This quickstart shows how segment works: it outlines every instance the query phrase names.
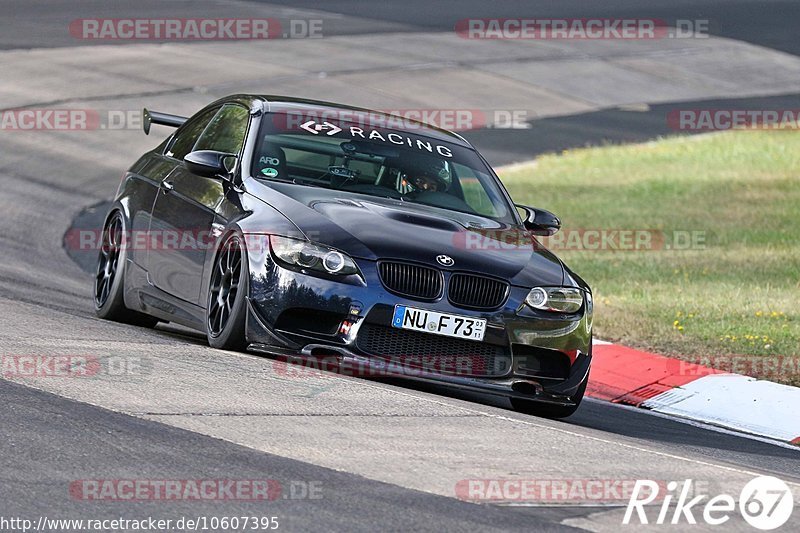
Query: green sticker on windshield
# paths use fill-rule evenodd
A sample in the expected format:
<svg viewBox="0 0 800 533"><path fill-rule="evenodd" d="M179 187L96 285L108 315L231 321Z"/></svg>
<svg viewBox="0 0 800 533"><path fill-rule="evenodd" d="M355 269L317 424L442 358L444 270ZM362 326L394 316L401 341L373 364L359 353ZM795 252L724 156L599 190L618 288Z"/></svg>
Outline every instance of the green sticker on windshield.
<svg viewBox="0 0 800 533"><path fill-rule="evenodd" d="M278 172L276 169L267 167L261 170L261 173L265 176L269 178L273 178L278 176Z"/></svg>

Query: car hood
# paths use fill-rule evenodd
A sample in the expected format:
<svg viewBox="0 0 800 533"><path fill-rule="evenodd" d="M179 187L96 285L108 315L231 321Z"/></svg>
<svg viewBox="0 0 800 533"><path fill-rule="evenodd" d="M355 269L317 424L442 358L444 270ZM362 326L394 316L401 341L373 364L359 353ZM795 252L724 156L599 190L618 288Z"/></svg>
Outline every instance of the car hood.
<svg viewBox="0 0 800 533"><path fill-rule="evenodd" d="M507 280L518 286L561 285L566 277L564 267L559 259L544 248L519 226L504 224L494 220L423 205L344 191L273 182L268 185L258 182L247 191L278 210L292 222L309 240L336 248L354 257L368 260L395 259L417 262L442 268L436 257L445 254L454 260L450 270L479 272Z"/></svg>

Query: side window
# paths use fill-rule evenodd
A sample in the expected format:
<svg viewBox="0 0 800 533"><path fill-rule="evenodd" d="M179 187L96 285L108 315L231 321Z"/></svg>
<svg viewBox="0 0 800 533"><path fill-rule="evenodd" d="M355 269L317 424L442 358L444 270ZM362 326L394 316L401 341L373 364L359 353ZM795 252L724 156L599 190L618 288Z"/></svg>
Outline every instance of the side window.
<svg viewBox="0 0 800 533"><path fill-rule="evenodd" d="M496 208L486 191L479 178L471 168L457 164L453 164L460 179L460 185L466 202L476 213L487 216L493 217L498 215Z"/></svg>
<svg viewBox="0 0 800 533"><path fill-rule="evenodd" d="M249 110L239 105L227 104L222 107L203 132L195 146L194 150L213 150L235 154L239 153L243 144L249 117Z"/></svg>
<svg viewBox="0 0 800 533"><path fill-rule="evenodd" d="M166 153L166 155L182 160L192 149L201 133L218 110L216 108L207 111L198 116L191 119L180 128Z"/></svg>

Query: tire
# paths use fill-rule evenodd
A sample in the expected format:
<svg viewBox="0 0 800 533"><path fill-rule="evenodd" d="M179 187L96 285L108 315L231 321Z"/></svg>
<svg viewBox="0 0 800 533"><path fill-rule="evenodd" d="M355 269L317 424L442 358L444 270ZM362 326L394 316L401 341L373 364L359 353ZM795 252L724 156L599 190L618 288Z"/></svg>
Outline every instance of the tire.
<svg viewBox="0 0 800 533"><path fill-rule="evenodd" d="M225 238L213 263L213 270L211 275L206 308L206 326L208 342L212 348L236 351L244 351L248 345L245 336L246 318L246 297L248 292L249 272L243 238L237 233L231 233Z"/></svg>
<svg viewBox="0 0 800 533"><path fill-rule="evenodd" d="M95 313L99 318L145 327L154 327L159 320L146 314L128 309L124 303L124 269L126 264L127 252L122 244L125 228L123 216L119 211L115 211L108 219L103 229L102 241L99 253L93 289L94 297Z"/></svg>
<svg viewBox="0 0 800 533"><path fill-rule="evenodd" d="M510 400L513 408L517 411L523 413L546 418L556 419L567 418L576 412L583 398L588 382L588 374L579 387L573 399L576 404L571 406L561 406L542 403L531 400L512 398Z"/></svg>

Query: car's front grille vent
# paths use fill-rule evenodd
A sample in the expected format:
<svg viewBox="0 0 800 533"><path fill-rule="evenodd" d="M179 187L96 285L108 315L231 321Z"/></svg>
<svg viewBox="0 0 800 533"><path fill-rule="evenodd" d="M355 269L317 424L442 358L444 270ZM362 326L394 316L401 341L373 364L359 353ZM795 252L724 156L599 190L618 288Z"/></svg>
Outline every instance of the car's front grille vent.
<svg viewBox="0 0 800 533"><path fill-rule="evenodd" d="M456 273L451 276L448 288L448 298L453 305L469 308L482 309L493 309L502 305L506 301L508 290L508 284L498 280L469 274Z"/></svg>
<svg viewBox="0 0 800 533"><path fill-rule="evenodd" d="M378 266L381 281L388 290L402 296L426 300L434 300L442 294L443 282L442 274L437 269L411 264L395 262L380 262Z"/></svg>
<svg viewBox="0 0 800 533"><path fill-rule="evenodd" d="M368 354L388 359L397 365L401 372L416 368L431 372L469 376L502 376L510 372L511 358L507 348L497 345L401 329L369 323L364 323L359 330L356 341L358 348Z"/></svg>

